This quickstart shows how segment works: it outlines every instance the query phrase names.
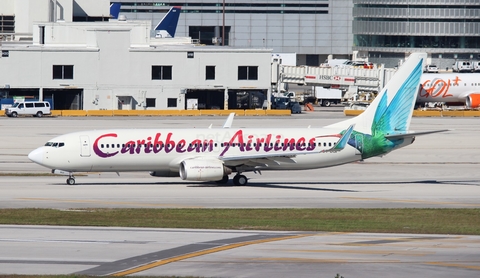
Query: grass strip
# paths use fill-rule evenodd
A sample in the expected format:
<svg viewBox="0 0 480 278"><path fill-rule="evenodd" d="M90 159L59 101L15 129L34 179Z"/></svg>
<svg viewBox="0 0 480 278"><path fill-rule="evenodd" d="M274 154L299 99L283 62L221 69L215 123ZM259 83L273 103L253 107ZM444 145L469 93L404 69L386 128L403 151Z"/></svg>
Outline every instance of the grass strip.
<svg viewBox="0 0 480 278"><path fill-rule="evenodd" d="M261 230L296 231L358 232L398 233L441 234L451 234L480 235L480 209L83 209L67 210L45 209L0 209L0 224L38 225L99 226L168 228L218 229Z"/></svg>

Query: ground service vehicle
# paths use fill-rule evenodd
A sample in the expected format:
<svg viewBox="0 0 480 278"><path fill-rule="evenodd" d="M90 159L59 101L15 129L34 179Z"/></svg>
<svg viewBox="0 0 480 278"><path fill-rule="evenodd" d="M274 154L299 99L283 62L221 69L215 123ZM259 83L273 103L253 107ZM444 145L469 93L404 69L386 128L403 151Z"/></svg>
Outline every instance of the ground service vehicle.
<svg viewBox="0 0 480 278"><path fill-rule="evenodd" d="M29 115L41 118L44 115L51 115L50 103L46 101L24 101L16 103L11 107L5 109L5 115L12 117L16 117L20 115Z"/></svg>
<svg viewBox="0 0 480 278"><path fill-rule="evenodd" d="M325 106L328 107L332 105L333 104L337 104L341 103L342 99L342 91L338 89L325 88L317 86L313 86L314 92L314 94L317 101L321 106Z"/></svg>
<svg viewBox="0 0 480 278"><path fill-rule="evenodd" d="M473 71L473 67L471 62L469 61L456 61L453 66L452 68L453 72L471 72Z"/></svg>
<svg viewBox="0 0 480 278"><path fill-rule="evenodd" d="M435 65L426 65L425 68L424 72L427 73L438 73L438 67Z"/></svg>

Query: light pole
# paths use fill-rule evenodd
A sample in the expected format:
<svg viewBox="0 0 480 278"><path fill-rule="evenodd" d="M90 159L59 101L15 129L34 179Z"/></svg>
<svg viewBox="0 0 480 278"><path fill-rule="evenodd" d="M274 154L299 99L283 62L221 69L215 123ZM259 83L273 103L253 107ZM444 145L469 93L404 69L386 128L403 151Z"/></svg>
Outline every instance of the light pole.
<svg viewBox="0 0 480 278"><path fill-rule="evenodd" d="M225 40L225 0L223 0L223 17L222 32L222 46L226 45L224 44Z"/></svg>

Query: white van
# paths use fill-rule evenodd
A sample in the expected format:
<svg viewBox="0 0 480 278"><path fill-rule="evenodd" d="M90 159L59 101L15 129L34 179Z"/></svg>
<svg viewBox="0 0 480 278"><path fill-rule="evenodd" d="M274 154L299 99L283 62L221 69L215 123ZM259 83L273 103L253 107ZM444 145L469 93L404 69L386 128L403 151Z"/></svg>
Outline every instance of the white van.
<svg viewBox="0 0 480 278"><path fill-rule="evenodd" d="M21 102L17 102L11 107L5 109L5 115L12 117L16 117L19 115L31 115L35 117L41 117L44 115L50 115L51 111L49 102L43 101L25 101Z"/></svg>
<svg viewBox="0 0 480 278"><path fill-rule="evenodd" d="M469 61L456 61L452 68L453 72L471 72L473 71L473 67L471 62Z"/></svg>

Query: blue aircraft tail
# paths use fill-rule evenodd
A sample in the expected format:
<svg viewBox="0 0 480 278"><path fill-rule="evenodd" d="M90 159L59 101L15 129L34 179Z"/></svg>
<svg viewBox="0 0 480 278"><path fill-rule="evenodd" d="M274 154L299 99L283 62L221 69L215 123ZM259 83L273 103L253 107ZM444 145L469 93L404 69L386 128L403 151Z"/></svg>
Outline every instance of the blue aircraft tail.
<svg viewBox="0 0 480 278"><path fill-rule="evenodd" d="M176 7L172 7L154 29L156 33L156 37L172 37L172 39L175 35L176 30L181 10L181 6L174 6Z"/></svg>
<svg viewBox="0 0 480 278"><path fill-rule="evenodd" d="M118 19L119 14L121 6L121 3L117 2L112 2L110 6L110 17L113 19Z"/></svg>

